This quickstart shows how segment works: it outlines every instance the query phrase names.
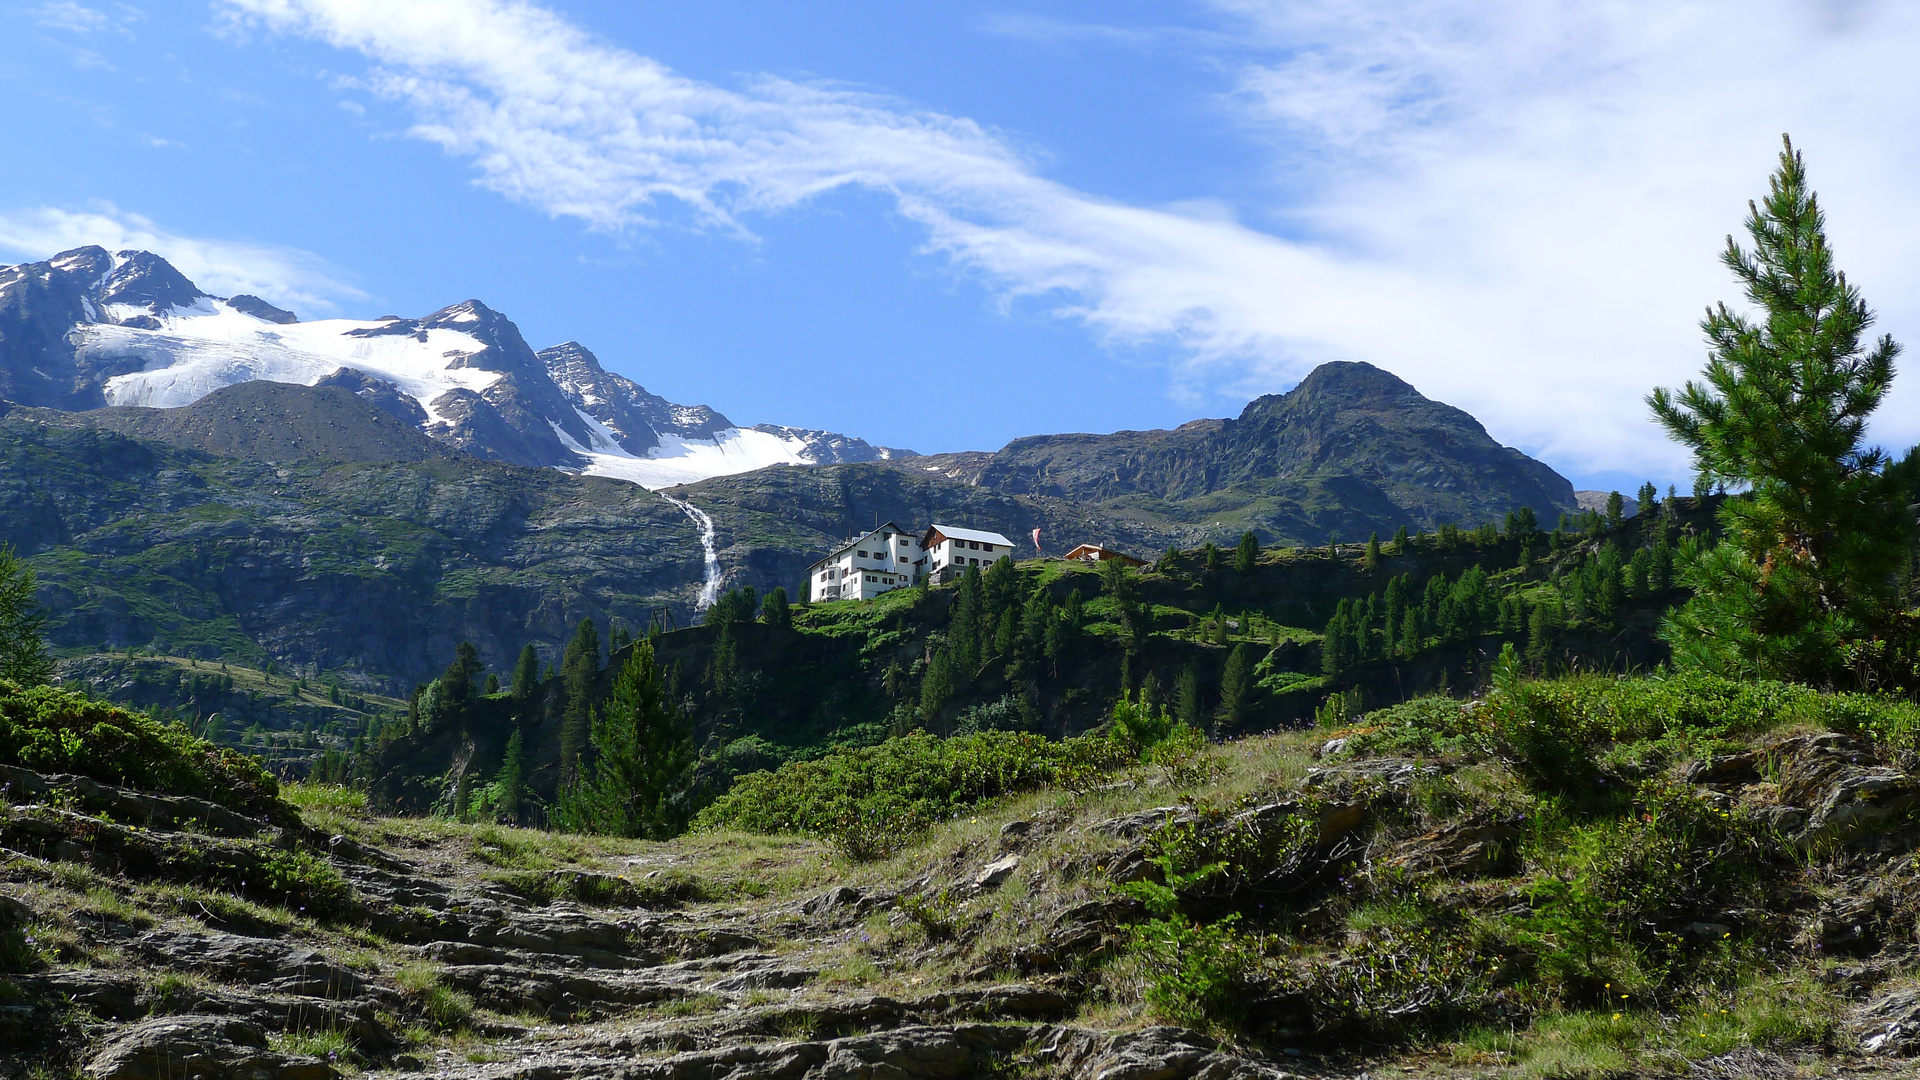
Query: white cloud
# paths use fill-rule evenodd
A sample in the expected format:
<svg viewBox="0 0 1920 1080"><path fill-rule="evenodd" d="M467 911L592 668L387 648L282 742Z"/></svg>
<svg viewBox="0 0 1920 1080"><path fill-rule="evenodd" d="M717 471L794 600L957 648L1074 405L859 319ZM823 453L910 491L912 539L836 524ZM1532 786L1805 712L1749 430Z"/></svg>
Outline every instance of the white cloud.
<svg viewBox="0 0 1920 1080"><path fill-rule="evenodd" d="M84 34L107 28L113 21L104 13L69 0L55 0L39 6L35 13L36 22L41 26Z"/></svg>
<svg viewBox="0 0 1920 1080"><path fill-rule="evenodd" d="M483 184L510 198L614 232L671 220L750 236L750 222L846 184L884 191L928 231L930 245L1007 296L1040 303L1116 344L1170 344L1175 392L1194 397L1279 389L1326 358L1368 359L1481 416L1496 436L1544 454L1563 469L1678 471L1678 456L1645 421L1640 396L1697 368L1701 350L1692 324L1707 301L1734 298L1713 254L1764 180L1780 130L1796 132L1827 200L1842 259L1873 301L1893 306L1914 295L1914 211L1905 196L1920 109L1920 70L1906 60L1920 37L1906 8L1816 5L1788 0L1686 4L1415 0L1397 6L1218 0L1216 18L1237 44L1216 61L1239 74L1221 104L1272 150L1274 207L1241 206L1243 225L1201 200L1180 208L1127 206L1052 182L1008 139L978 123L834 85L759 77L735 91L688 79L522 0L224 0L236 22L317 38L372 59L365 86L414 110L414 133L474 162ZM1881 429L1888 438L1920 438L1914 395L1902 392ZM1888 329L1920 328L1920 306L1887 307ZM1060 35L1057 25L1032 21L1011 28Z"/></svg>
<svg viewBox="0 0 1920 1080"><path fill-rule="evenodd" d="M39 26L85 35L106 31L112 31L122 36L131 37L131 26L144 18L144 13L124 4L116 5L117 11L113 14L70 0L51 0L33 9L35 21Z"/></svg>
<svg viewBox="0 0 1920 1080"><path fill-rule="evenodd" d="M190 238L166 231L148 219L105 203L85 212L45 207L0 212L0 250L26 261L44 260L57 252L92 244L112 250L145 249L165 258L202 289L223 297L248 292L302 313L335 311L340 302L367 299L364 293L341 280L334 269L317 256L294 249L235 241Z"/></svg>
<svg viewBox="0 0 1920 1080"><path fill-rule="evenodd" d="M1356 355L1385 363L1571 468L1675 469L1679 452L1655 435L1638 400L1648 387L1694 376L1705 356L1695 324L1708 302L1741 300L1716 258L1727 234L1739 232L1747 199L1761 196L1784 131L1804 150L1843 266L1882 312L1881 328L1909 342L1920 336L1919 228L1908 179L1920 161L1920 72L1904 60L1920 42L1920 22L1911 6L1801 2L1555 4L1414 2L1395 8L1227 0L1221 4L1280 60L1245 64L1237 101L1250 125L1275 141L1275 162L1312 190L1288 215L1292 228L1337 239L1348 256L1402 273L1408 289L1384 293L1399 303L1417 295L1442 312L1423 336L1398 343L1368 330L1361 315L1339 341ZM1920 388L1910 376L1883 410L1877 435L1905 446L1920 438Z"/></svg>

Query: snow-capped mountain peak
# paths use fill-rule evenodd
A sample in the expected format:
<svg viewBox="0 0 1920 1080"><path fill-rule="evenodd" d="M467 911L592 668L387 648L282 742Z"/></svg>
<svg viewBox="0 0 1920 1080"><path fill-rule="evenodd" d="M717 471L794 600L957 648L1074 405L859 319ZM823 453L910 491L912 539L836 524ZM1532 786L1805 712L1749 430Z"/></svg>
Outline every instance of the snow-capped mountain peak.
<svg viewBox="0 0 1920 1080"><path fill-rule="evenodd" d="M0 268L0 399L66 409L129 405L169 408L186 405L221 387L255 380L345 387L433 436L481 457L618 477L656 488L778 464L814 464L881 459L908 454L832 433L769 426L741 429L710 407L677 405L608 370L583 346L573 341L535 353L509 318L478 300L461 301L420 318L336 319L307 322L255 296L215 297L200 290L167 261L151 253L86 247L60 253L47 261Z"/></svg>

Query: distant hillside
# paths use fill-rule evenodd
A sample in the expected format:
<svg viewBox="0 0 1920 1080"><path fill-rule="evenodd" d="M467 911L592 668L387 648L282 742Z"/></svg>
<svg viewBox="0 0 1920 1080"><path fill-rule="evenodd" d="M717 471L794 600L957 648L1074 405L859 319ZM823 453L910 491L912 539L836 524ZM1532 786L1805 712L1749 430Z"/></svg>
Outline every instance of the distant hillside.
<svg viewBox="0 0 1920 1080"><path fill-rule="evenodd" d="M550 657L581 617L643 625L656 606L690 607L703 571L698 536L680 508L631 483L481 461L453 451L438 457L416 450L412 460L356 460L352 437L396 436L380 450L407 449L379 409L337 389L234 387L199 406L199 416L221 418L210 440L188 411L112 410L80 414L16 407L0 416L0 543L15 545L38 573L52 642L63 653L135 647L186 656L340 673L354 686L399 692L440 670L455 643L472 639L495 665L506 662L531 640ZM264 397L311 406L256 426ZM240 446L259 458L218 457L193 445L205 441Z"/></svg>
<svg viewBox="0 0 1920 1080"><path fill-rule="evenodd" d="M1457 408L1430 400L1394 375L1364 363L1336 362L1320 366L1290 392L1253 400L1236 420L1197 420L1172 430L1035 436L1016 440L992 456L948 455L905 462L901 467L937 472L1010 493L1047 496L1103 505L1188 524L1223 518L1253 528L1264 540L1319 543L1336 534L1352 539L1399 528L1432 529L1444 523L1469 525L1497 519L1524 505L1548 522L1576 508L1572 485L1549 467L1493 440L1473 417Z"/></svg>
<svg viewBox="0 0 1920 1080"><path fill-rule="evenodd" d="M618 480L483 461L426 436L389 412L390 400L344 388L255 382L224 387L175 410L120 407L74 412L0 405L0 540L29 558L40 579L53 643L64 656L129 648L343 676L350 685L400 694L438 673L457 642L471 639L494 668L504 667L530 641L550 663L582 617L642 629L660 612L679 625L693 621L705 565L699 529L681 507L639 486ZM878 516L917 522L939 516L1023 534L1037 525L1051 535L1085 535L1105 524L1060 500L1034 499L868 466L776 468L679 492L712 511L728 583L789 584L822 548ZM1117 534L1151 549L1169 534L1150 530Z"/></svg>

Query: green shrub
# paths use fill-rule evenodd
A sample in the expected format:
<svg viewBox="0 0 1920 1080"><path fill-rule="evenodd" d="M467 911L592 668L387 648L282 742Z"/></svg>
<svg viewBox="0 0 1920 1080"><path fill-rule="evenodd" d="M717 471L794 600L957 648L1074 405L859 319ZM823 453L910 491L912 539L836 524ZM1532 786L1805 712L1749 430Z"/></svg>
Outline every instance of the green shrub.
<svg viewBox="0 0 1920 1080"><path fill-rule="evenodd" d="M1099 734L1059 743L1030 732L984 731L943 740L922 732L889 739L877 746L839 750L819 758L737 778L731 790L702 811L694 821L695 828L731 828L764 833L800 832L828 839L850 857L861 860L885 857L930 825L985 800L1062 781L1085 781L1093 772L1103 775L1118 763L1136 760L1118 741Z"/></svg>
<svg viewBox="0 0 1920 1080"><path fill-rule="evenodd" d="M1182 894L1227 871L1226 860L1193 865L1192 827L1162 830L1148 859L1161 869L1162 881L1147 879L1122 884L1119 891L1141 902L1151 918L1131 928L1130 944L1147 979L1147 1003L1164 1019L1193 1028L1234 1030L1244 1026L1246 1008L1267 980L1267 957L1275 944L1268 936L1247 934L1239 928L1240 912L1233 912L1210 923L1196 922L1181 910Z"/></svg>
<svg viewBox="0 0 1920 1080"><path fill-rule="evenodd" d="M287 906L315 918L327 918L343 913L353 905L353 891L329 863L307 852L274 849L262 860L259 871L266 892L277 897Z"/></svg>
<svg viewBox="0 0 1920 1080"><path fill-rule="evenodd" d="M276 781L250 757L192 736L183 726L163 724L146 715L87 698L84 694L48 686L22 687L0 681L0 762L45 773L76 773L109 783L169 794L196 796L287 825L297 818L293 809L279 799Z"/></svg>
<svg viewBox="0 0 1920 1080"><path fill-rule="evenodd" d="M1695 671L1631 678L1580 676L1549 680L1514 679L1498 687L1482 701L1464 703L1445 698L1421 699L1374 712L1348 745L1357 754L1443 754L1475 752L1505 759L1536 784L1559 790L1577 789L1593 780L1596 754L1619 744L1648 743L1678 749L1800 723L1872 738L1903 754L1920 753L1920 704L1865 694L1824 692L1792 683L1762 680L1740 681Z"/></svg>

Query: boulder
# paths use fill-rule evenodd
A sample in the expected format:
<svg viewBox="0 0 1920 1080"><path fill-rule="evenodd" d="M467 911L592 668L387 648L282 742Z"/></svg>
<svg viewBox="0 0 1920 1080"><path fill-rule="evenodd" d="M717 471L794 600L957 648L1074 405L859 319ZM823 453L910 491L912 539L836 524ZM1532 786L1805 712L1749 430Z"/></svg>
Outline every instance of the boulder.
<svg viewBox="0 0 1920 1080"><path fill-rule="evenodd" d="M1802 846L1852 842L1863 834L1891 829L1906 823L1920 807L1920 783L1904 771L1883 764L1871 744L1837 733L1828 732L1786 738L1769 750L1779 763L1778 798L1784 805L1804 809L1806 817L1795 838Z"/></svg>
<svg viewBox="0 0 1920 1080"><path fill-rule="evenodd" d="M170 967L199 972L284 993L332 998L361 994L369 987L366 978L333 962L314 949L293 943L228 934L194 934L168 930L154 930L142 935L133 944L138 951Z"/></svg>
<svg viewBox="0 0 1920 1080"><path fill-rule="evenodd" d="M1854 1015L1854 1026L1859 1035L1862 1050L1871 1054L1900 1056L1910 1056L1920 1049L1920 986L1909 986L1881 996L1859 1008Z"/></svg>
<svg viewBox="0 0 1920 1080"><path fill-rule="evenodd" d="M288 1056L271 1050L260 1027L228 1017L202 1016L178 1016L152 1019L127 1027L106 1044L85 1067L84 1074L92 1080L332 1080L338 1075L332 1067L316 1058Z"/></svg>
<svg viewBox="0 0 1920 1080"><path fill-rule="evenodd" d="M1018 868L1021 860L1018 854L1011 854L985 865L975 874L972 883L977 890L990 891L998 889Z"/></svg>

